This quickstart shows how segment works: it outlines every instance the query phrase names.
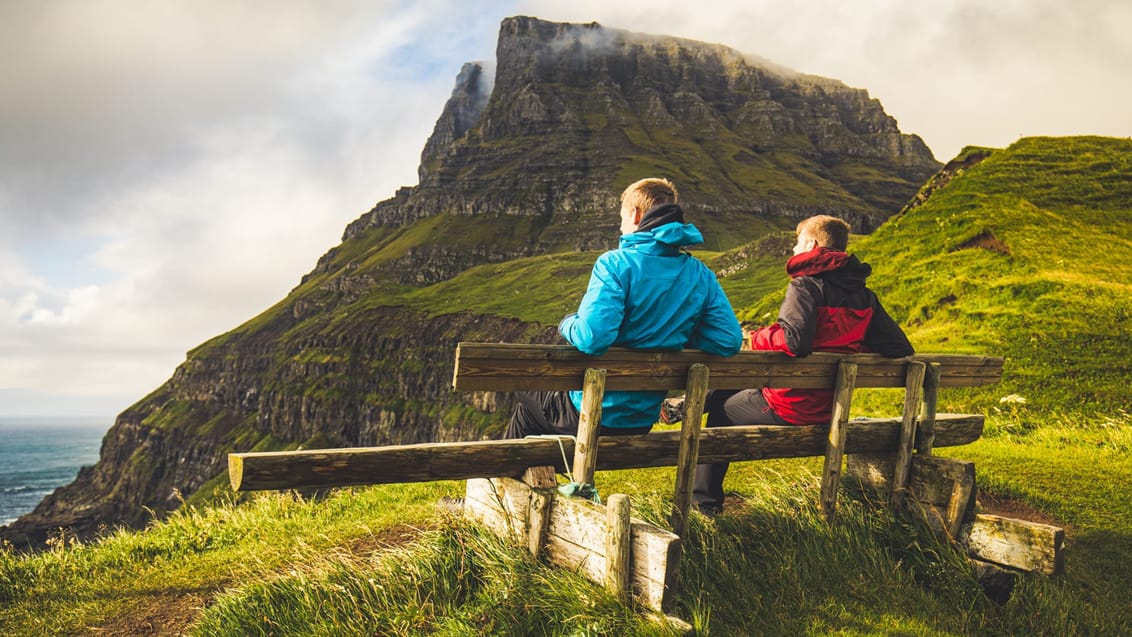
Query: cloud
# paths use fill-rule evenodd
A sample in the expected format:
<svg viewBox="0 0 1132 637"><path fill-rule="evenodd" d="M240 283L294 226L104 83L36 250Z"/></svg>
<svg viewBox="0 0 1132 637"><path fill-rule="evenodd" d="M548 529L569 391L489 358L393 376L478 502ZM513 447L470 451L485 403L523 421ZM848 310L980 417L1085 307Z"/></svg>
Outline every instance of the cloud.
<svg viewBox="0 0 1132 637"><path fill-rule="evenodd" d="M279 3L269 16L250 15L227 2L131 6L110 2L62 2L0 7L0 55L24 61L18 73L0 78L0 117L7 123L0 167L0 414L92 405L104 410L109 395L123 408L166 380L189 348L250 318L282 298L339 238L346 224L401 186L415 184L417 158L450 90L459 65L421 76L390 60L410 58L423 69L493 41L494 24L471 35L456 33L438 2L393 7L372 3ZM446 37L429 47L427 33ZM34 407L45 395L58 398Z"/></svg>

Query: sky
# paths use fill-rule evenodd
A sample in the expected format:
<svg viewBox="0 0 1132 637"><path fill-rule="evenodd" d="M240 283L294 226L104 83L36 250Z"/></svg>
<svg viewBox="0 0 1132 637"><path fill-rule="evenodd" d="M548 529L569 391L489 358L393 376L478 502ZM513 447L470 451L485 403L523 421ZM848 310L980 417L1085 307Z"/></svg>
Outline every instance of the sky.
<svg viewBox="0 0 1132 637"><path fill-rule="evenodd" d="M0 416L92 416L110 419L166 381L194 346L238 326L283 298L339 240L346 225L403 186L416 186L419 156L464 61L493 61L500 19L517 14L718 42L801 72L834 78L877 97L905 133L919 134L942 162L967 145L1004 147L1023 136L1089 134L1132 137L1132 3L1124 0L855 0L544 1L220 0L0 0L0 264Z"/></svg>

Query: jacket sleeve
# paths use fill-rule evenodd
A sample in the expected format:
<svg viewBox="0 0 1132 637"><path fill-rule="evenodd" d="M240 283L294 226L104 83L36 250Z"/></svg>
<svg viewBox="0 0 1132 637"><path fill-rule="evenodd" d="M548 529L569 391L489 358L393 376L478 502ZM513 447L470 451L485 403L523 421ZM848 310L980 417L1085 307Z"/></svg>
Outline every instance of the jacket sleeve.
<svg viewBox="0 0 1132 637"><path fill-rule="evenodd" d="M598 258L593 268L588 286L577 312L564 317L559 325L559 331L565 340L586 354L597 355L603 354L616 340L625 314L626 294L623 285L610 265L608 253Z"/></svg>
<svg viewBox="0 0 1132 637"><path fill-rule="evenodd" d="M751 346L752 350L781 351L793 356L805 356L811 353L817 328L817 310L820 299L820 291L809 277L798 277L791 280L780 308L778 320L774 325L762 328L751 333Z"/></svg>
<svg viewBox="0 0 1132 637"><path fill-rule="evenodd" d="M712 273L709 295L703 315L687 346L720 356L732 356L738 352L742 346L743 334L730 302L718 281Z"/></svg>
<svg viewBox="0 0 1132 637"><path fill-rule="evenodd" d="M873 310L873 315L866 332L864 344L870 350L887 357L900 357L912 355L914 350L904 332L885 310L877 298Z"/></svg>

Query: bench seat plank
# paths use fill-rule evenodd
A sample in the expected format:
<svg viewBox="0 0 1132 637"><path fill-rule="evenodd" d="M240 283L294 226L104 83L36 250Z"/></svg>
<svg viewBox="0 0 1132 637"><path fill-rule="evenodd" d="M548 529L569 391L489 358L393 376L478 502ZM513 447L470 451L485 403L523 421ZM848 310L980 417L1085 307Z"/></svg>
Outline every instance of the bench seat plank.
<svg viewBox="0 0 1132 637"><path fill-rule="evenodd" d="M271 452L234 453L229 455L229 477L234 490L251 490L330 487L371 484L400 483L509 476L518 477L530 466L554 466L557 472L566 472L562 457L573 458L575 445L573 439L529 438L518 440L500 440L448 443L427 443L382 447ZM823 456L826 450L828 425L806 426L755 426L706 429L701 432L699 462L712 462ZM668 429L643 435L598 438L597 470L676 466L682 432ZM897 450L901 418L849 420L845 453L883 453ZM941 447L969 444L981 436L985 418L980 415L939 414L936 424L934 446Z"/></svg>

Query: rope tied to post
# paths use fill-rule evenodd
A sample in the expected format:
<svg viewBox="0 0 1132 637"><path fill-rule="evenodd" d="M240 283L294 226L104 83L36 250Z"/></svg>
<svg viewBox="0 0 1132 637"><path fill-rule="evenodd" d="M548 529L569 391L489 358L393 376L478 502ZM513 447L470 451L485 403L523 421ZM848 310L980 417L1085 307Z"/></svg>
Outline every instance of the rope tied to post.
<svg viewBox="0 0 1132 637"><path fill-rule="evenodd" d="M603 504L595 485L588 483L580 483L574 480L568 459L566 455L563 443L564 438L572 440L577 444L577 436L545 434L526 436L530 438L545 438L557 440L563 461L567 478L569 482L558 487L559 493L567 497L578 497L590 500L598 504Z"/></svg>

